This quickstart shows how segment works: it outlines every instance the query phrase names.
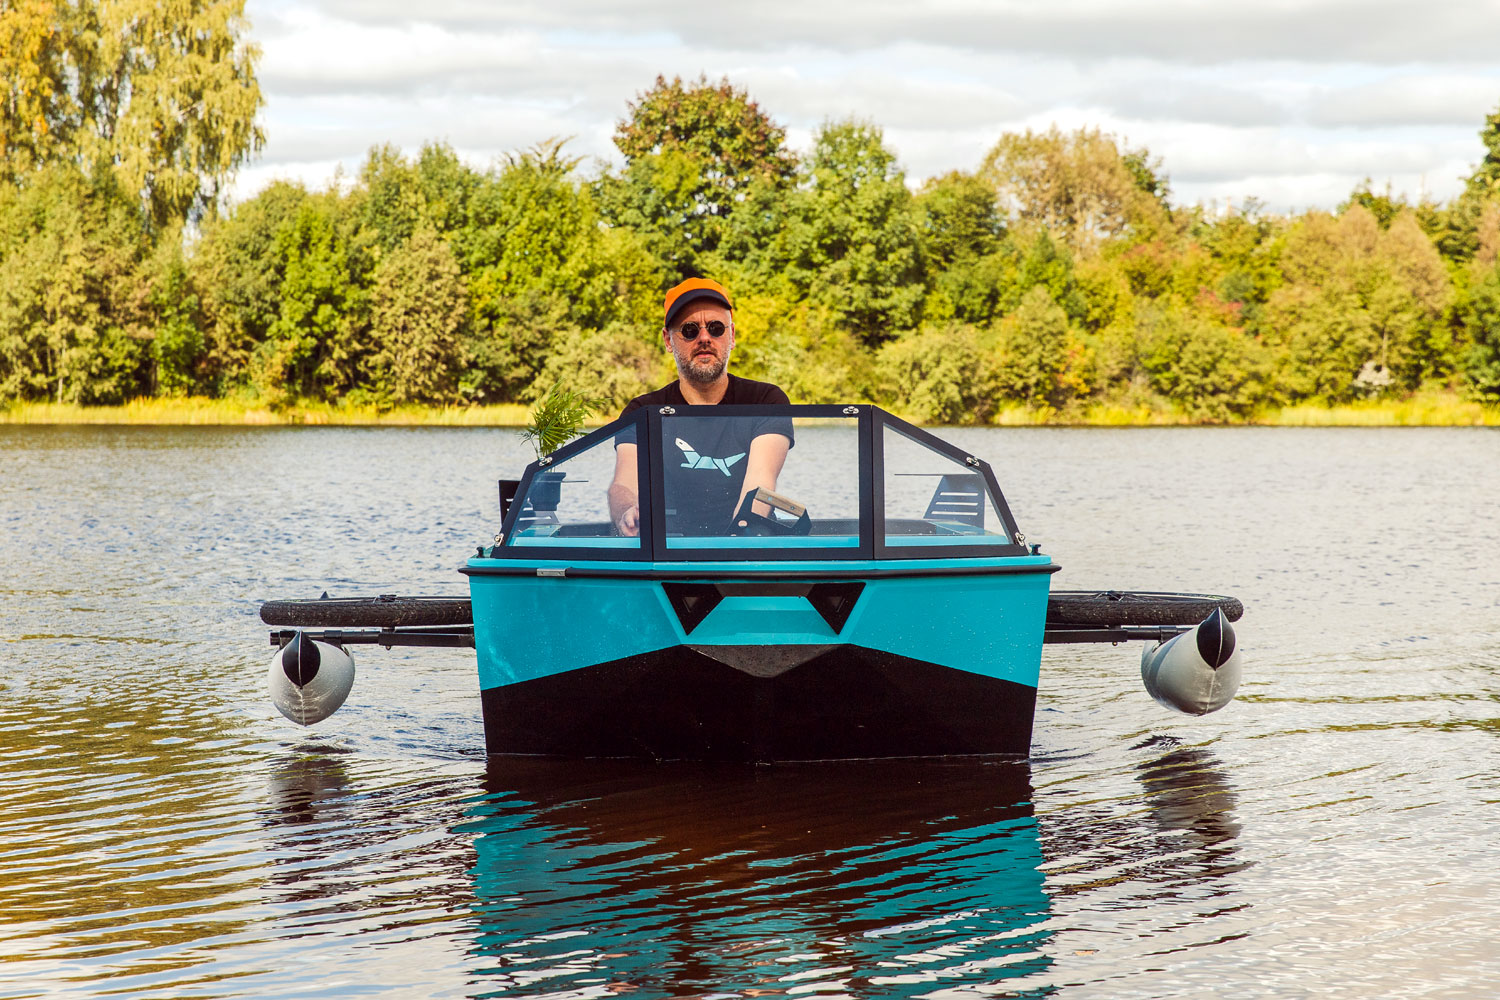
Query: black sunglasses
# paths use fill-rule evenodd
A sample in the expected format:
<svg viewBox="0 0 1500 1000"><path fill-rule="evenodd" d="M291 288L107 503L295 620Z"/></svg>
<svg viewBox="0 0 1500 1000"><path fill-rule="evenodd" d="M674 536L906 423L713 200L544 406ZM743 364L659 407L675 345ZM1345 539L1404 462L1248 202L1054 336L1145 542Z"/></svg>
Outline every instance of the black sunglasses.
<svg viewBox="0 0 1500 1000"><path fill-rule="evenodd" d="M679 329L678 334L681 338L687 341L694 341L698 339L701 329L706 329L709 336L716 339L722 337L726 329L726 324L719 321L710 321L700 328L700 324L693 322L684 323Z"/></svg>

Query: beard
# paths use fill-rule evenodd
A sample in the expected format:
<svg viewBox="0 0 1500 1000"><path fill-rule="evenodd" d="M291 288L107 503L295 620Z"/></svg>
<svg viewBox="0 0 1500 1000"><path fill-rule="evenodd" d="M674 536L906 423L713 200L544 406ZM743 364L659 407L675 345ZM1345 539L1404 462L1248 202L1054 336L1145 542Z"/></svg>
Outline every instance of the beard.
<svg viewBox="0 0 1500 1000"><path fill-rule="evenodd" d="M686 359L676 358L679 375L694 383L709 384L718 380L727 368L728 356L727 351L725 356L709 355L691 355Z"/></svg>

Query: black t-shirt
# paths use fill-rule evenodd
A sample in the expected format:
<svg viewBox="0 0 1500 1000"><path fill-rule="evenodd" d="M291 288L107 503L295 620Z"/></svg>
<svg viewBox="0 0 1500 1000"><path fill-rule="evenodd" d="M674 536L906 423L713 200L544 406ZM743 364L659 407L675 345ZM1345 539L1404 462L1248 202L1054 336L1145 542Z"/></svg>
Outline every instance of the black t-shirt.
<svg viewBox="0 0 1500 1000"><path fill-rule="evenodd" d="M785 392L774 384L743 378L730 373L725 394L718 405L732 405L789 404L789 399ZM623 417L639 407L649 405L688 405L677 379L660 389L637 396L627 403L619 416Z"/></svg>
<svg viewBox="0 0 1500 1000"><path fill-rule="evenodd" d="M766 434L779 434L794 443L792 419L784 416L697 418L664 429L664 481L668 535L717 536L725 533L741 500L748 455L753 439ZM773 384L728 375L729 383L719 405L789 404L786 393ZM623 408L622 417L643 406L660 405L689 406L677 381L659 389L634 398ZM633 426L620 432L615 444L636 443Z"/></svg>

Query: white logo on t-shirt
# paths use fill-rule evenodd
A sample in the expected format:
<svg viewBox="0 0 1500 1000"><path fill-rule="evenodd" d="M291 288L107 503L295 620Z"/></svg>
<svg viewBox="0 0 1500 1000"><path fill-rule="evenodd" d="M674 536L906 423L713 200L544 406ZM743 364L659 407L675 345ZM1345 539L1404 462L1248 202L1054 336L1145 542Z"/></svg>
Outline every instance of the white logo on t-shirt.
<svg viewBox="0 0 1500 1000"><path fill-rule="evenodd" d="M730 467L745 457L745 453L739 453L726 458L717 458L709 456L699 455L691 446L681 438L677 438L675 442L678 448L683 451L687 461L683 462L681 467L693 469L719 469L726 477L731 476Z"/></svg>

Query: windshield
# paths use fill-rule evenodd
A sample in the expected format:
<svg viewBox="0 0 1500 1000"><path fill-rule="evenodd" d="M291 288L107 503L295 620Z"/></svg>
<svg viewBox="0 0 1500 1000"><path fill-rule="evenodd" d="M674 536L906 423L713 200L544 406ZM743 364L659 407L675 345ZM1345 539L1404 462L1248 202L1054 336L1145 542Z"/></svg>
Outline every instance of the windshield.
<svg viewBox="0 0 1500 1000"><path fill-rule="evenodd" d="M855 418L810 418L779 415L726 416L672 415L662 419L663 489L666 547L671 548L859 547L859 421Z"/></svg>
<svg viewBox="0 0 1500 1000"><path fill-rule="evenodd" d="M1013 524L984 463L871 406L821 406L645 407L560 449L552 461L532 467L498 555L576 558L665 560L910 558L1017 553Z"/></svg>
<svg viewBox="0 0 1500 1000"><path fill-rule="evenodd" d="M616 440L635 440L635 424L627 424L611 434L603 435L589 447L538 470L524 496L517 498L520 505L507 547L576 547L608 549L617 554L641 549L641 538L619 532L611 515L608 490L617 468Z"/></svg>
<svg viewBox="0 0 1500 1000"><path fill-rule="evenodd" d="M883 428L885 545L894 546L1010 545L1011 539L977 466L968 465L904 434L892 425Z"/></svg>

